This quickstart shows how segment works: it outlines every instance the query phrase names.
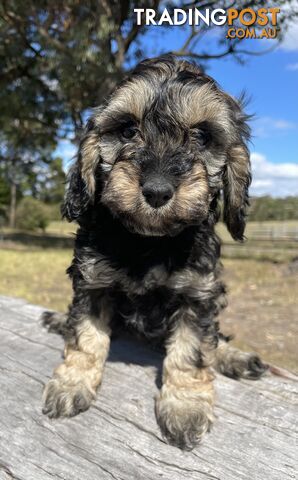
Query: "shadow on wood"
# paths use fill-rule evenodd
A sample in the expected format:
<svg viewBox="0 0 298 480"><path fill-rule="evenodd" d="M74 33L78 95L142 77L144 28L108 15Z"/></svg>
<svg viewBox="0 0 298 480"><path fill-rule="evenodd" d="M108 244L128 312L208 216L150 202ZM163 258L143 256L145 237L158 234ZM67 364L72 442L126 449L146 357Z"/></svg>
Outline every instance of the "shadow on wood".
<svg viewBox="0 0 298 480"><path fill-rule="evenodd" d="M269 375L258 382L236 381L218 375L216 382L217 398L216 414L218 418L211 433L205 436L202 444L192 452L183 452L163 442L154 417L154 396L157 391L156 376L161 364L161 354L152 351L145 345L126 338L116 339L113 343L111 355L106 367L103 384L95 403L87 412L71 419L50 420L41 414L41 400L42 388L61 358L62 340L57 336L48 334L39 324L38 320L43 309L12 298L0 297L0 353L1 357L0 370L1 425L0 438L0 480L7 480L109 480L154 480L161 478L167 480L198 479L231 480L279 480L296 478L295 461L295 432L297 383Z"/></svg>

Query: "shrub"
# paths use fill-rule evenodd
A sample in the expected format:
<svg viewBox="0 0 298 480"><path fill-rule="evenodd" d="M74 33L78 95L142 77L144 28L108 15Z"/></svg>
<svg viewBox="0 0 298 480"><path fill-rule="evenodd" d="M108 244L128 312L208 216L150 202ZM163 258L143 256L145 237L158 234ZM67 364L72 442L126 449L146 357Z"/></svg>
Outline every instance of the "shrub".
<svg viewBox="0 0 298 480"><path fill-rule="evenodd" d="M273 198L269 196L264 196L262 197L256 197L251 200L251 206L249 216L249 220L254 221L279 220L283 221L290 220L298 220L298 197Z"/></svg>
<svg viewBox="0 0 298 480"><path fill-rule="evenodd" d="M50 221L50 217L47 205L38 200L31 197L26 197L22 199L17 208L16 224L18 228L33 231L31 230L42 229L44 232Z"/></svg>
<svg viewBox="0 0 298 480"><path fill-rule="evenodd" d="M61 219L61 215L60 204L47 204L46 206L48 210L49 220L50 222L55 221L60 221Z"/></svg>

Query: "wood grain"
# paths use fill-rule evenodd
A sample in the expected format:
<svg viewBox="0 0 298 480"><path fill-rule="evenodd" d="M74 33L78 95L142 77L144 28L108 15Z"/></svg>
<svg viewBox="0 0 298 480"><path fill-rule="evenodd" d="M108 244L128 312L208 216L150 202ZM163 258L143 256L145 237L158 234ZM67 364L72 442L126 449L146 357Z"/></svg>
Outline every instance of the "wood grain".
<svg viewBox="0 0 298 480"><path fill-rule="evenodd" d="M154 403L162 357L144 345L127 338L114 340L110 357L106 367L103 384L96 402L90 410L72 419L50 420L41 414L41 395L43 386L60 360L62 349L62 340L57 336L48 334L39 324L39 317L43 308L30 305L20 300L0 296L0 480L108 480L112 479L123 480L208 480L280 480L297 478L297 382L268 375L263 380L256 382L243 381L238 382L218 375L216 382L217 398L216 414L218 418L210 434L205 437L203 443L192 452L183 452L163 442L154 418Z"/></svg>

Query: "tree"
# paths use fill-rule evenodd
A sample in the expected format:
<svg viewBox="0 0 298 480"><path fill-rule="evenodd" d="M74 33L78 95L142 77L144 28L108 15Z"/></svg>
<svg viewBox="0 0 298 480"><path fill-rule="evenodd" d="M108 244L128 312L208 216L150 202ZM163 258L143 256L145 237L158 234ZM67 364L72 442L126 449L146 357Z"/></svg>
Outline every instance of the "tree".
<svg viewBox="0 0 298 480"><path fill-rule="evenodd" d="M0 227L6 218L7 214L7 205L9 204L10 198L10 191L8 182L5 180L3 172L0 167Z"/></svg>
<svg viewBox="0 0 298 480"><path fill-rule="evenodd" d="M62 202L64 194L66 177L65 173L63 169L63 160L59 157L55 157L50 163L46 171L42 174L40 176L36 183L37 187L37 198L48 204L59 204Z"/></svg>
<svg viewBox="0 0 298 480"><path fill-rule="evenodd" d="M249 215L249 221L262 221L277 220L281 221L290 220L298 220L298 197L273 198L269 196L264 196L260 197L252 198L251 205Z"/></svg>
<svg viewBox="0 0 298 480"><path fill-rule="evenodd" d="M31 137L30 134L20 129L20 131L16 130L12 131L8 130L1 135L0 150L0 166L3 182L9 185L10 193L9 216L9 227L14 228L16 224L16 215L17 197L20 192L20 185L23 192L29 191L34 194L31 183L31 192L29 186L29 181L34 179L39 168L41 168L41 164L47 164L51 157L51 151L54 145L53 139L41 136Z"/></svg>

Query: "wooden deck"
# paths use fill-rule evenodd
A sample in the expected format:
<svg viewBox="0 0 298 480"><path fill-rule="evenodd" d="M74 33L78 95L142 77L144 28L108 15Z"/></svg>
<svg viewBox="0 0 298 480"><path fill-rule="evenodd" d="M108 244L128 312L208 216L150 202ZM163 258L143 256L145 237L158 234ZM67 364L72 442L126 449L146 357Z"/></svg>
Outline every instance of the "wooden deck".
<svg viewBox="0 0 298 480"><path fill-rule="evenodd" d="M128 339L118 339L113 342L111 354L106 367L103 384L96 402L89 411L71 419L51 420L41 414L41 395L43 386L60 360L63 341L57 336L48 334L40 325L38 320L42 309L19 300L4 297L0 297L0 410L0 480L111 480L208 480L280 480L297 478L297 436L295 441L295 428L297 424L297 382L267 375L263 380L256 382L243 381L239 382L220 376L216 379L217 397L216 414L218 418L210 434L205 437L203 443L192 452L183 452L164 443L161 438L154 416L154 396L157 391L156 378L161 365L161 357L144 346Z"/></svg>

